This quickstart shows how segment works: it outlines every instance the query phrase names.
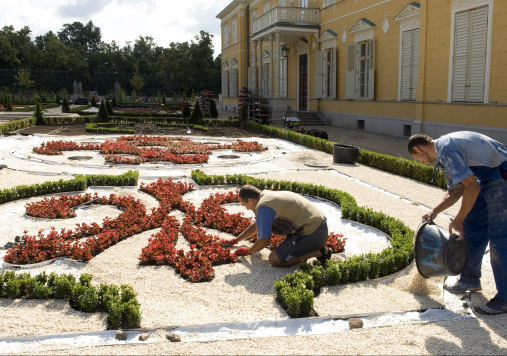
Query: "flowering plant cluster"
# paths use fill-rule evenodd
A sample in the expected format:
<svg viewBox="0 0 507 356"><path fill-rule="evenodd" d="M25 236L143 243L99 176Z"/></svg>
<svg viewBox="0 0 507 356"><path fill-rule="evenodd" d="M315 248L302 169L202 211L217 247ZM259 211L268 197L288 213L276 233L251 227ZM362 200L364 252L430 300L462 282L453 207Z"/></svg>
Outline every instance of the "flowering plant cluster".
<svg viewBox="0 0 507 356"><path fill-rule="evenodd" d="M130 136L122 136L115 140L107 140L100 144L80 144L70 141L52 141L45 143L44 142L38 147L34 147L33 151L40 154L53 155L61 155L62 151L83 150L99 150L99 152L106 155L104 159L108 162L119 164L140 164L143 162L162 161L171 162L177 164L194 164L207 163L212 150L221 149L233 149L239 152L263 151L264 147L256 141L252 142L240 141L235 143L223 145L208 145L198 142L191 141L190 139L181 137L172 138L159 136L132 135ZM119 154L129 154L139 156L132 158L119 156ZM161 148L152 146L162 146Z"/></svg>
<svg viewBox="0 0 507 356"><path fill-rule="evenodd" d="M39 231L38 236L30 236L26 230L23 237L24 243L16 245L4 256L4 260L9 263L21 264L41 262L52 258L70 256L77 260L87 261L110 246L128 237L146 230L155 228L160 226L160 220L157 220L158 215L147 215L144 205L131 196L125 197L117 197L112 193L109 197L104 197L100 200L100 204L108 204L120 207L124 210L117 218L113 219L108 217L104 218L102 227L96 223L88 224L78 224L74 231L62 229L59 233L53 227L48 235L44 237L43 230ZM88 236L84 242L77 240ZM38 205L48 207L44 202ZM88 199L82 197L78 199Z"/></svg>
<svg viewBox="0 0 507 356"><path fill-rule="evenodd" d="M208 281L214 278L213 266L237 262L237 255L224 245L225 241L214 235L208 234L205 228L217 229L237 236L252 222L241 213L229 214L221 204L239 202L238 192L219 193L213 194L204 199L199 209L181 197L194 189L194 184L159 179L151 184L142 183L139 189L159 199L160 204L147 215L145 206L133 197L118 197L114 195L99 197L98 193L72 196L63 195L57 198L45 198L41 201L25 205L27 212L30 216L49 218L64 218L74 216L72 208L82 203L106 204L118 206L124 210L116 219L105 217L101 226L94 222L89 225L84 223L78 224L74 230L64 229L59 232L52 228L46 236L41 229L37 236L30 236L25 230L22 243L9 250L4 258L5 262L21 264L35 263L58 257L69 256L78 260L89 260L110 246L130 236L148 230L160 227L160 231L152 235L146 247L142 249L139 259L142 264L170 265L184 278L191 282L199 282ZM332 252L339 252L346 242L342 235L331 233L328 245L335 246ZM174 248L180 232L191 245L191 249L187 252ZM181 226L175 218L168 214L175 208L185 212L184 222ZM282 237L274 235L271 240L272 250L283 241Z"/></svg>
<svg viewBox="0 0 507 356"><path fill-rule="evenodd" d="M63 194L61 196L48 198L44 197L42 201L35 202L26 204L25 206L27 214L34 217L56 219L63 219L77 216L72 208L81 204L92 201L91 204L101 204L103 205L108 204L108 200L105 196L99 199L98 192L93 195L88 193L84 195L80 195L70 196Z"/></svg>

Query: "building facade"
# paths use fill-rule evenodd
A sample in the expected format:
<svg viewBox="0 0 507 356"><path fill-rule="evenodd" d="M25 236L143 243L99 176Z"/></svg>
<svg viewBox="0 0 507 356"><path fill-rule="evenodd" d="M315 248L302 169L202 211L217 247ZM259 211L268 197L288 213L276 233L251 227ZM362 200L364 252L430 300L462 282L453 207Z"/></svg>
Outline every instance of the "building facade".
<svg viewBox="0 0 507 356"><path fill-rule="evenodd" d="M283 118L288 105L294 111L315 111L327 125L349 128L402 137L421 132L437 137L456 130L472 130L486 134L507 144L507 0L431 0L415 2L398 0L234 0L216 16L221 20L222 38L222 109L232 113L237 112L240 89L245 87L257 93L269 102L271 119Z"/></svg>

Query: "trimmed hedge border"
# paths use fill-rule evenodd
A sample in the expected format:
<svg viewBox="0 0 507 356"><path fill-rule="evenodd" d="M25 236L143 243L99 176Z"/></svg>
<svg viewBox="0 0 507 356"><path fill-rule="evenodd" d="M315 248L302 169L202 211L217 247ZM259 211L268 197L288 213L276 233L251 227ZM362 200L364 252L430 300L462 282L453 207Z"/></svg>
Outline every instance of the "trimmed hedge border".
<svg viewBox="0 0 507 356"><path fill-rule="evenodd" d="M431 183L434 167L423 164L417 161L361 149L360 148L357 162L366 165L391 173L392 173L445 189L448 188L444 174L439 174L435 175L435 180ZM268 135L280 138L328 153L333 153L333 145L338 143L296 132L260 124L252 121L247 121L245 126L250 129Z"/></svg>
<svg viewBox="0 0 507 356"><path fill-rule="evenodd" d="M195 130L206 132L210 131L209 130L209 128L204 126L192 124L188 124L168 123L157 123L156 126L163 127L170 127L191 128Z"/></svg>
<svg viewBox="0 0 507 356"><path fill-rule="evenodd" d="M36 121L36 117L32 117L28 118L11 121L6 123L0 124L0 134L2 134L14 131L25 128L29 128L30 127L35 126Z"/></svg>
<svg viewBox="0 0 507 356"><path fill-rule="evenodd" d="M73 108L70 109L70 113L78 113L84 110L86 110L92 107L91 103L90 105L84 105Z"/></svg>
<svg viewBox="0 0 507 356"><path fill-rule="evenodd" d="M327 261L323 267L318 261L312 266L304 263L301 267L301 271L297 271L278 280L274 284L278 300L291 317L307 316L313 306L314 291L325 285L343 284L388 276L401 270L408 266L414 258L413 247L413 239L414 231L402 222L381 212L376 212L369 208L358 206L355 199L349 194L339 190L326 188L325 186L287 181L283 181L260 179L238 174L232 175L208 175L200 170L192 170L192 178L198 185L236 184L240 185L249 184L261 189L286 190L302 194L315 196L326 199L340 206L342 213L342 218L362 223L380 230L390 236L391 246L376 254L370 253L352 257L344 261Z"/></svg>
<svg viewBox="0 0 507 356"><path fill-rule="evenodd" d="M103 126L116 125L122 125L133 126L131 125L127 125L130 123L104 123L100 124L96 123L90 123L85 126L85 130L88 132L109 133L118 133L135 134L135 129L120 129L105 127Z"/></svg>
<svg viewBox="0 0 507 356"><path fill-rule="evenodd" d="M41 184L21 185L11 188L0 190L0 204L31 197L57 193L86 190L87 186L136 186L138 181L139 172L130 170L119 175L76 175L75 179L65 181L61 179L57 181L48 181Z"/></svg>
<svg viewBox="0 0 507 356"><path fill-rule="evenodd" d="M13 271L1 270L0 275L0 298L18 299L22 298L33 299L66 299L74 309L88 313L103 312L108 312L108 329L127 328L139 328L142 320L139 301L137 299L137 295L132 286L125 284L120 286L101 283L98 287L90 286L93 275L84 273L80 275L78 282L72 274L63 274L59 275L53 272L48 275L44 272L32 277L29 272L17 274Z"/></svg>
<svg viewBox="0 0 507 356"><path fill-rule="evenodd" d="M27 106L20 108L13 109L13 112L28 112L35 111L36 109L36 105L29 105L31 106ZM52 108L59 107L59 105L55 103L45 103L47 104L42 104L42 109L47 109ZM19 105L21 104L16 104Z"/></svg>

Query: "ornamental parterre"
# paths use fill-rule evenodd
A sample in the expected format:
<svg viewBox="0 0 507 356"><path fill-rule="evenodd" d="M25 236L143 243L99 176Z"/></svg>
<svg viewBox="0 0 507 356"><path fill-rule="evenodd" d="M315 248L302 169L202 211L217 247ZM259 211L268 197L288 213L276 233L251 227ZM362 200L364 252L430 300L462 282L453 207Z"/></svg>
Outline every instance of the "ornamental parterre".
<svg viewBox="0 0 507 356"><path fill-rule="evenodd" d="M74 230L63 229L59 232L52 228L46 237L41 229L37 236L28 235L28 231L24 231L23 242L10 249L4 257L5 262L13 264L28 264L40 262L59 257L70 257L77 260L87 261L118 242L143 231L160 228L160 231L152 235L147 246L143 248L139 257L140 264L149 265L170 265L184 278L191 282L211 281L214 277L213 266L237 262L237 257L230 247L224 247L225 240L208 233L206 229L211 228L237 236L251 224L251 219L243 217L243 213L229 214L221 204L239 202L238 192L216 193L203 200L199 208L181 198L186 193L194 190L194 184L159 179L154 183L140 185L140 190L155 197L160 203L158 207L152 209L151 214L147 214L145 206L133 197L117 197L113 194L99 197L97 193L71 196L64 195L49 198L45 197L38 202L26 204L26 211L28 215L41 218L71 218L75 216L73 208L83 203L120 206L123 212L115 219L106 217L102 223L78 224ZM343 251L346 239L342 235L332 232L327 243L334 253ZM190 250L186 252L175 248L178 238L180 232L190 244ZM174 208L186 213L182 224L169 214ZM272 251L283 241L284 237L273 235L269 247ZM256 236L250 240L255 241Z"/></svg>
<svg viewBox="0 0 507 356"><path fill-rule="evenodd" d="M224 149L233 149L238 152L258 152L268 149L261 144L255 141L250 142L246 141L240 141L229 144L209 145L193 141L187 138L181 137L176 137L133 135L131 136L122 136L115 140L107 140L103 143L97 144L80 144L70 141L54 141L44 142L38 147L34 147L33 151L39 154L50 155L61 155L63 151L86 150L97 150L101 153L106 155L104 159L108 162L118 164L133 164L138 165L144 162L151 162L158 161L171 162L177 164L194 164L207 163L213 150ZM122 154L129 154L137 157L125 157L120 155Z"/></svg>

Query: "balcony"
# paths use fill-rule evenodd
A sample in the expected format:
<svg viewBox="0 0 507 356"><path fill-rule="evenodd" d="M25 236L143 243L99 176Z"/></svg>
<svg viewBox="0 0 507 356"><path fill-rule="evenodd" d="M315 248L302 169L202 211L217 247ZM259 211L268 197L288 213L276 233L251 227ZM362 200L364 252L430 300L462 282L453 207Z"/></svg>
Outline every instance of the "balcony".
<svg viewBox="0 0 507 356"><path fill-rule="evenodd" d="M275 7L275 8L261 16L252 22L252 32L254 36L271 27L288 25L293 26L319 26L319 8L286 7Z"/></svg>

